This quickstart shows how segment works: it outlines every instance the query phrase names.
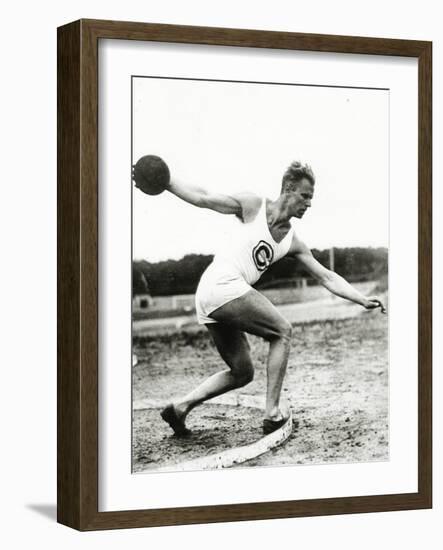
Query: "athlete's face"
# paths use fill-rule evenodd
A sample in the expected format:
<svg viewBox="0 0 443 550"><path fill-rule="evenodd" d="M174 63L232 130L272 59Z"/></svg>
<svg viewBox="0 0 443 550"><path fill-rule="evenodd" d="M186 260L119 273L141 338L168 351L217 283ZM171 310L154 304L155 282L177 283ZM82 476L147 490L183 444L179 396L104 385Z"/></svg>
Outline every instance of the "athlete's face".
<svg viewBox="0 0 443 550"><path fill-rule="evenodd" d="M306 211L311 205L311 202L313 198L314 191L314 187L310 181L306 178L303 178L298 184L295 190L289 193L290 199L290 210L293 217L302 218Z"/></svg>

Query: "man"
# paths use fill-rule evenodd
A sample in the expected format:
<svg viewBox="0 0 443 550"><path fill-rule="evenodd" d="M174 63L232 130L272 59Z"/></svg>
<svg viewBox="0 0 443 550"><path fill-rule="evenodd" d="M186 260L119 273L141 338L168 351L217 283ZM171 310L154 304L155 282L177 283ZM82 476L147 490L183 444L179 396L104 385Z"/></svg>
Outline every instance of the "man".
<svg viewBox="0 0 443 550"><path fill-rule="evenodd" d="M380 299L374 296L365 297L339 275L327 269L316 260L307 246L297 236L290 224L291 217L301 218L310 206L314 193L315 179L311 167L293 161L283 176L280 196L274 202L251 193L228 195L213 193L197 187L184 185L173 179L168 186L169 191L186 202L201 208L207 208L225 214L235 215L240 220L235 240L226 244L226 249L218 252L202 276L196 294L196 308L198 323L206 325L218 351L228 368L213 375L185 396L166 407L161 413L162 418L168 423L177 435L186 435L190 432L185 425L186 416L196 406L209 399L249 383L253 378L254 369L245 332L259 336L268 341L266 409L262 428L265 434L275 431L286 421L279 407L280 396L288 360L292 327L267 298L251 287L271 264L286 256L296 258L311 275L332 293L359 304L368 309L380 308L384 314L385 309Z"/></svg>

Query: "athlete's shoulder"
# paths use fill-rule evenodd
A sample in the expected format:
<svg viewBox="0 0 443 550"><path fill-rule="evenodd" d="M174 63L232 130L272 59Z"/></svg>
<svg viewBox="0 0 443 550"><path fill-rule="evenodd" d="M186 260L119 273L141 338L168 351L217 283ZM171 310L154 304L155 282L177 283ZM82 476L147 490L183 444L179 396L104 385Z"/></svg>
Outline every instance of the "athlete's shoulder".
<svg viewBox="0 0 443 550"><path fill-rule="evenodd" d="M240 220L246 223L254 219L260 208L263 199L257 195L251 192L241 192L236 194L232 196L238 201L241 206L242 214L238 216Z"/></svg>

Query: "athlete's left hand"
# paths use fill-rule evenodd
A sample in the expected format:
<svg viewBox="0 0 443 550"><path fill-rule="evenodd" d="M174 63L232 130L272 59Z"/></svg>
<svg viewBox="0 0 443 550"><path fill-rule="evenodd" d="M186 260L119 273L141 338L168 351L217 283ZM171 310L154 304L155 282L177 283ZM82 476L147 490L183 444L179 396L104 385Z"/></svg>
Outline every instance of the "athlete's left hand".
<svg viewBox="0 0 443 550"><path fill-rule="evenodd" d="M367 297L365 303L363 304L365 308L369 310L372 309L380 308L381 309L381 313L385 314L386 312L386 308L380 298L376 296L369 296L371 297Z"/></svg>

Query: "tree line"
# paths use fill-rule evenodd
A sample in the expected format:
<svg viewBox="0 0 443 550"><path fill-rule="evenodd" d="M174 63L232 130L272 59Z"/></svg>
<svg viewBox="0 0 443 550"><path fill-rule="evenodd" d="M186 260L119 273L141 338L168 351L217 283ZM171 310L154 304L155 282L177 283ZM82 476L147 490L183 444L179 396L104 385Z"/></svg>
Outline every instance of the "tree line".
<svg viewBox="0 0 443 550"><path fill-rule="evenodd" d="M148 293L154 296L182 294L191 294L195 292L200 278L203 272L213 259L213 255L189 254L178 260L169 260L152 263L144 260L138 261L133 261L133 295L144 294ZM362 281L380 277L387 274L388 268L388 250L384 248L374 248L352 247L350 248L334 248L334 270L351 282ZM306 277L310 283L309 276L297 261L286 257L271 266L263 275L255 286L257 288L271 288L281 286L292 286L297 278ZM330 267L330 251L313 249L312 252L315 258L326 267Z"/></svg>

